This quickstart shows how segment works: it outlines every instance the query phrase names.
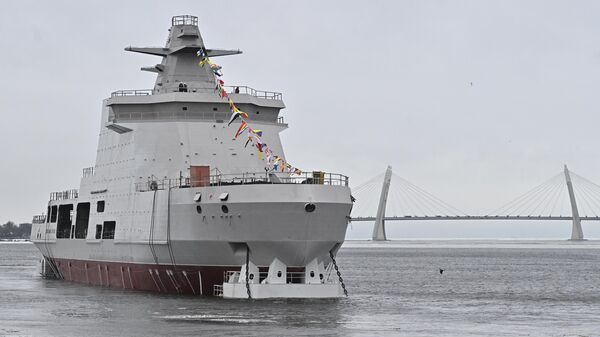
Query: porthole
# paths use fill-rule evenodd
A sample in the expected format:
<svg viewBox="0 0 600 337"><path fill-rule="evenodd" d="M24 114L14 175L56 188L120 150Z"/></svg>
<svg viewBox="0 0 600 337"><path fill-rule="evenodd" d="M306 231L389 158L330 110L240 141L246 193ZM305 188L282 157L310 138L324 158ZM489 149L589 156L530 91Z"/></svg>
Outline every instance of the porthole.
<svg viewBox="0 0 600 337"><path fill-rule="evenodd" d="M282 276L282 272L280 270L279 272L278 270L277 275L278 278Z"/></svg>
<svg viewBox="0 0 600 337"><path fill-rule="evenodd" d="M228 207L226 206L228 205L222 205L221 208L223 213L228 213L229 211Z"/></svg>
<svg viewBox="0 0 600 337"><path fill-rule="evenodd" d="M197 205L196 208L197 213L200 214L202 213L202 209L200 205Z"/></svg>
<svg viewBox="0 0 600 337"><path fill-rule="evenodd" d="M323 280L323 274L319 274L320 281L321 280Z"/></svg>
<svg viewBox="0 0 600 337"><path fill-rule="evenodd" d="M315 275L314 271L310 271L310 276L311 278L315 276Z"/></svg>
<svg viewBox="0 0 600 337"><path fill-rule="evenodd" d="M316 205L312 203L307 203L304 208L306 212L314 212L316 208Z"/></svg>
<svg viewBox="0 0 600 337"><path fill-rule="evenodd" d="M254 274L252 273L249 274L249 279L252 280L253 280L254 276Z"/></svg>

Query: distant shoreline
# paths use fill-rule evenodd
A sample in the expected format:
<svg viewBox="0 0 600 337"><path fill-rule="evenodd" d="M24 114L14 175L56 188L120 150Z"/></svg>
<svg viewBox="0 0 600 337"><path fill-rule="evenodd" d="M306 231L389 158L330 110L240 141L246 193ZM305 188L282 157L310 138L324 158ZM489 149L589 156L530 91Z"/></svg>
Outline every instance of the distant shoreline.
<svg viewBox="0 0 600 337"><path fill-rule="evenodd" d="M341 248L349 248L356 249L367 248L371 249L375 248L379 249L394 248L413 248L417 249L438 248L481 249L600 249L600 240L571 241L564 239L466 239L404 239L400 240L379 241L365 240L346 240Z"/></svg>

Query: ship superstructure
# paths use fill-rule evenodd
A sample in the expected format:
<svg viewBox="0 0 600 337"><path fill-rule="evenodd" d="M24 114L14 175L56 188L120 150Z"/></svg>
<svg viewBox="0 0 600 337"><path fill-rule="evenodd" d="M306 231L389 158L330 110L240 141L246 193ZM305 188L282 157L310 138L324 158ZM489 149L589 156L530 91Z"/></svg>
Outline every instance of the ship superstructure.
<svg viewBox="0 0 600 337"><path fill-rule="evenodd" d="M219 50L205 47L199 31L197 17L176 15L172 20L166 47L127 47L127 51L149 54L162 58L161 63L141 69L158 74L153 90L118 90L103 101L99 139L95 166L84 169L79 189L51 193L46 215L34 217L31 238L42 254L46 271L66 280L108 287L200 295L221 294L226 297L336 297L343 293L332 260L344 239L352 203L347 176L317 171L306 173L274 171L257 152L246 148L244 142L232 137L237 124L228 125L231 114L228 103L215 93L215 78L209 65L198 66L198 50L211 57L240 54L239 50ZM279 133L287 127L279 113L285 106L280 93L260 91L244 86L233 86L228 94L253 124L262 130L264 140L274 152L285 159Z"/></svg>

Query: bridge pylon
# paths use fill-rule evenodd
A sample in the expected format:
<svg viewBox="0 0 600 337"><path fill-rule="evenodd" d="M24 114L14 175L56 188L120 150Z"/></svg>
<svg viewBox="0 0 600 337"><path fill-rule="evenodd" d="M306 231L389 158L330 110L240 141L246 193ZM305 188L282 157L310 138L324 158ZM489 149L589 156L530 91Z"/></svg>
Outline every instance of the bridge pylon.
<svg viewBox="0 0 600 337"><path fill-rule="evenodd" d="M567 165L564 165L564 173L568 190L571 208L572 214L572 232L570 240L575 241L579 241L584 240L584 238L581 225L581 221L578 210L572 183L569 170L568 171Z"/></svg>
<svg viewBox="0 0 600 337"><path fill-rule="evenodd" d="M385 229L385 213L387 202L388 195L391 182L392 174L392 167L388 166L385 174L379 202L372 236L372 241L383 241L387 240Z"/></svg>

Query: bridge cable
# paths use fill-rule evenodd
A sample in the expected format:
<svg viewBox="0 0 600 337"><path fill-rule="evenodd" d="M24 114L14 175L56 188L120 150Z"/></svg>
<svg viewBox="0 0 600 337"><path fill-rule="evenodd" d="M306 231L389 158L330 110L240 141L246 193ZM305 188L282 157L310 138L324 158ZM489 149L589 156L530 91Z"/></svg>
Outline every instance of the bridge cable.
<svg viewBox="0 0 600 337"><path fill-rule="evenodd" d="M508 215L514 214L515 211L520 210L531 203L531 200L536 198L540 194L545 193L546 190L555 183L555 181L561 174L561 172L548 180L521 195L493 211L491 214Z"/></svg>
<svg viewBox="0 0 600 337"><path fill-rule="evenodd" d="M596 206L600 206L600 196L598 195L600 192L600 186L593 182L575 173L571 172L573 178L573 182L578 184L574 185L576 193L580 189L587 191L591 202ZM593 213L596 214L596 212Z"/></svg>
<svg viewBox="0 0 600 337"><path fill-rule="evenodd" d="M549 184L550 184L552 180L557 177L553 177L553 178L539 185L518 197L507 203L490 214L503 214L505 212L510 215L513 209L518 209L523 203L527 203L530 198L538 193L542 190Z"/></svg>
<svg viewBox="0 0 600 337"><path fill-rule="evenodd" d="M353 214L363 215L361 213L365 212L368 214L373 214L372 210L377 204L379 199L378 195L380 191L375 184L366 187L357 193L352 194L356 200L355 206L352 211Z"/></svg>
<svg viewBox="0 0 600 337"><path fill-rule="evenodd" d="M596 211L595 207L598 206L597 196L595 196L592 187L586 184L582 183L583 184L577 184L577 186L574 186L575 192L578 197L577 199L582 200L582 203L585 203L589 207L589 211L597 217L598 215ZM582 208L582 214L587 215L587 208Z"/></svg>
<svg viewBox="0 0 600 337"><path fill-rule="evenodd" d="M539 204L543 203L549 194L556 185L556 182L549 183L544 189L542 189L536 194L531 196L527 202L522 204L522 209L519 213L527 214L528 216L532 216L536 215L536 210Z"/></svg>
<svg viewBox="0 0 600 337"><path fill-rule="evenodd" d="M541 198L539 198L540 201L536 205L531 211L531 215L542 215L543 212L542 212L544 208L542 207L539 214L536 214L538 208L540 208L543 204L548 202L553 196L557 189L561 184L559 183L554 183L547 191L547 193Z"/></svg>
<svg viewBox="0 0 600 337"><path fill-rule="evenodd" d="M410 196L414 197L415 202L419 204L426 212L423 213L424 215L436 213L435 208L431 206L425 198L416 190L409 185L406 185L407 189L407 193L409 191L411 191L415 193Z"/></svg>
<svg viewBox="0 0 600 337"><path fill-rule="evenodd" d="M466 215L466 213L462 211L442 200L430 193L413 184L407 180L394 174L397 180L401 180L400 181L411 190L425 202L427 202L435 208L440 208L443 212L447 212L450 214L459 214Z"/></svg>

